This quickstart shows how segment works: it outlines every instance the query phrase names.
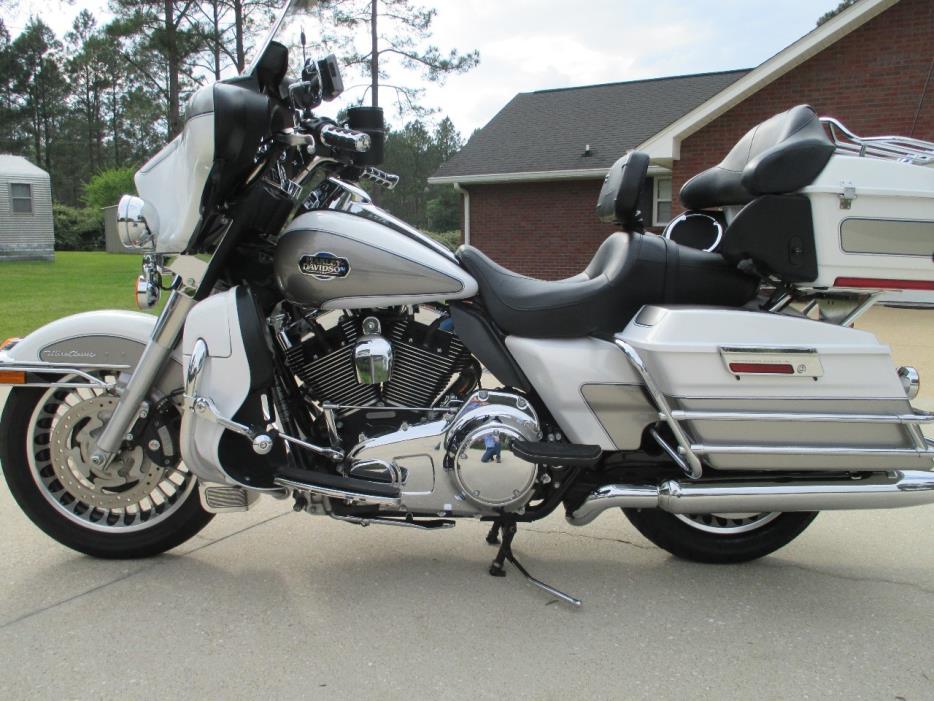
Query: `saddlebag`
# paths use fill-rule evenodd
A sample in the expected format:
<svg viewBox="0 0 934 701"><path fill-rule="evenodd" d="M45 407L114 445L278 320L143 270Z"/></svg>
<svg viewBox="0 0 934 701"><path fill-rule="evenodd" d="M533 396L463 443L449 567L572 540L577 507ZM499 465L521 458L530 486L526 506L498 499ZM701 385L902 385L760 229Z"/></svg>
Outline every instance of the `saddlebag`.
<svg viewBox="0 0 934 701"><path fill-rule="evenodd" d="M692 451L705 465L724 470L822 470L931 469L933 454L919 429L925 414L912 410L906 387L892 362L889 349L868 332L800 318L742 310L646 306L616 339L634 350L670 410L669 427L673 420L682 431L688 446L677 440L677 431L670 431L682 453Z"/></svg>

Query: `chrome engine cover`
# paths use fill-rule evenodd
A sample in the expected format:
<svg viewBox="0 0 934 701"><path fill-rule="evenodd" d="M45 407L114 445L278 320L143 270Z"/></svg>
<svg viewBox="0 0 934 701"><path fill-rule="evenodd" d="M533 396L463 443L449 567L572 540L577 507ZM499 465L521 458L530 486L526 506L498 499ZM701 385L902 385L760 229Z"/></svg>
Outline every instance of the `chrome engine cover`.
<svg viewBox="0 0 934 701"><path fill-rule="evenodd" d="M402 485L402 505L406 511L415 515L491 515L501 511L520 511L530 499L538 476L538 467L517 457L508 448L513 440L537 441L542 437L537 415L526 399L517 394L482 390L474 393L456 412L451 411L442 419L404 427L398 431L364 441L349 453L351 463L347 473L355 474L355 466L364 465L371 471L374 463L384 463L387 474L396 474ZM499 438L501 447L500 462L489 456L484 462L486 436Z"/></svg>

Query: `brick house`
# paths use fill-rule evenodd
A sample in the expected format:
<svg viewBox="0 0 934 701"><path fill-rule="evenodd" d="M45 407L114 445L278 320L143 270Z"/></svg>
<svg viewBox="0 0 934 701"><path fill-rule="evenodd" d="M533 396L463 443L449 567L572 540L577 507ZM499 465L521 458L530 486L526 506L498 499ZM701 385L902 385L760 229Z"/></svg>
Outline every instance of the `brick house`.
<svg viewBox="0 0 934 701"><path fill-rule="evenodd" d="M594 207L605 170L628 149L644 150L652 157L649 186L642 197L646 221L655 232L681 210L677 195L682 184L696 173L717 163L750 127L796 104L811 104L819 114L836 117L858 135L899 134L934 141L934 2L930 0L861 0L754 69L519 94L428 180L434 184L451 184L462 192L464 238L504 265L525 274L552 279L580 273L600 243L614 228L596 221Z"/></svg>

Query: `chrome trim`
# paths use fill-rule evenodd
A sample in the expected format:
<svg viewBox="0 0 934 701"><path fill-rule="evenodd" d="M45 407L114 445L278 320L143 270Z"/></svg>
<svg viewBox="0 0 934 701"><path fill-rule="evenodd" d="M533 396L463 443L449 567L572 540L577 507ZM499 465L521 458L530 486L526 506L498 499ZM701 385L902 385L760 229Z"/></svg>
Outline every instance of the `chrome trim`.
<svg viewBox="0 0 934 701"><path fill-rule="evenodd" d="M97 449L91 457L95 465L106 465L118 449L130 425L136 418L139 407L174 349L190 310L196 304L195 300L177 291L173 291L154 328L144 351L123 391L119 402L111 418L104 427L98 439Z"/></svg>
<svg viewBox="0 0 934 701"><path fill-rule="evenodd" d="M264 455L268 454L272 448L272 437L264 433L258 432L249 426L236 422L222 415L210 398L186 395L185 399L189 404L190 408L199 416L221 426L225 429L246 437L251 440L253 449L257 454ZM277 437L290 444L296 445L336 462L344 460L344 452L316 445L283 433L277 433Z"/></svg>
<svg viewBox="0 0 934 701"><path fill-rule="evenodd" d="M335 462L339 462L343 460L346 455L341 451L316 445L280 432L277 436L286 442L306 449L317 454L327 458Z"/></svg>
<svg viewBox="0 0 934 701"><path fill-rule="evenodd" d="M358 383L370 385L389 382L392 374L393 350L391 343L382 336L377 333L362 336L357 342L354 348L354 366Z"/></svg>
<svg viewBox="0 0 934 701"><path fill-rule="evenodd" d="M920 391L920 376L918 372L914 367L908 366L903 366L898 369L898 375L907 396L909 400L916 398Z"/></svg>
<svg viewBox="0 0 934 701"><path fill-rule="evenodd" d="M450 405L430 407L419 407L396 405L361 405L339 404L328 402L322 403L322 409L326 411L361 410L400 411L423 412L440 412L445 413L457 411L463 404L463 402L454 402Z"/></svg>
<svg viewBox="0 0 934 701"><path fill-rule="evenodd" d="M374 518L370 517L366 518L353 516L342 516L330 514L333 519L366 527L370 525L377 525L392 526L412 528L429 531L453 528L456 524L452 521L443 522L431 526L425 525L416 521L408 521L389 518Z"/></svg>
<svg viewBox="0 0 934 701"><path fill-rule="evenodd" d="M778 421L863 423L918 424L934 423L934 414L918 410L913 414L849 414L825 413L746 412L690 411L676 410L671 412L672 418L678 421ZM659 418L665 418L660 413Z"/></svg>
<svg viewBox="0 0 934 701"><path fill-rule="evenodd" d="M869 295L848 314L844 318L840 323L841 326L851 326L873 306L874 306L877 300L883 293L877 292Z"/></svg>
<svg viewBox="0 0 934 701"><path fill-rule="evenodd" d="M612 508L656 508L675 514L786 512L897 508L934 503L934 473L926 471L891 471L855 476L848 475L835 478L797 478L791 481L787 478L723 480L682 483L674 480L667 480L658 485L639 485L609 484L594 490L567 519L571 525L582 526L590 523L605 510Z"/></svg>
<svg viewBox="0 0 934 701"><path fill-rule="evenodd" d="M908 137L890 135L870 137L859 137L837 120L830 117L821 117L820 122L825 125L838 152L845 154L906 162L918 165L927 165L934 162L934 143Z"/></svg>
<svg viewBox="0 0 934 701"><path fill-rule="evenodd" d="M328 177L328 181L342 190L350 197L351 202L366 204L371 204L372 200L369 194L364 190L352 184L339 179L335 177Z"/></svg>
<svg viewBox="0 0 934 701"><path fill-rule="evenodd" d="M340 499L347 501L366 504L394 506L400 506L400 499L395 497L387 497L364 494L322 486L308 484L284 478L274 478L274 483L279 486L285 487L302 492Z"/></svg>
<svg viewBox="0 0 934 701"><path fill-rule="evenodd" d="M789 305L793 301L793 296L789 293L785 293L780 297L778 301L773 304L768 310L770 312L775 313L779 312Z"/></svg>
<svg viewBox="0 0 934 701"><path fill-rule="evenodd" d="M18 386L40 388L76 389L88 387L94 387L109 391L116 388L116 382L107 382L84 371L79 368L90 369L100 368L115 371L128 370L132 366L122 365L90 364L75 365L63 363L27 362L6 363L0 362L0 371L19 372L36 374L75 375L86 381L82 382L47 382L1 383L5 387L14 387Z"/></svg>
<svg viewBox="0 0 934 701"><path fill-rule="evenodd" d="M199 481L198 485L200 500L203 508L210 513L218 513L241 512L247 511L255 504L259 497L259 493L237 486Z"/></svg>
<svg viewBox="0 0 934 701"><path fill-rule="evenodd" d="M908 448L882 448L831 446L787 446L723 445L691 444L691 451L698 455L809 455L832 456L917 457L929 455L934 459L934 452L931 441L926 441L926 445L922 447Z"/></svg>
<svg viewBox="0 0 934 701"><path fill-rule="evenodd" d="M773 346L769 347L763 346L721 346L720 349L721 354L725 353L746 354L807 354L818 355L817 348L801 347L785 347Z"/></svg>
<svg viewBox="0 0 934 701"><path fill-rule="evenodd" d="M117 230L120 240L124 247L134 249L150 249L154 247L154 235L144 215L146 204L144 200L138 197L130 195L123 195L118 203L117 218Z"/></svg>
<svg viewBox="0 0 934 701"><path fill-rule="evenodd" d="M677 420L673 418L672 413L664 394L661 392L635 348L619 338L614 338L614 343L624 352L630 363L639 374L649 393L659 410L660 418L666 422L672 431L679 445L678 453L683 457L683 461L687 464L686 474L692 479L699 479L703 473L702 465L696 454L692 451L690 442Z"/></svg>
<svg viewBox="0 0 934 701"><path fill-rule="evenodd" d="M202 338L198 338L193 347L185 378L185 394L190 397L196 397L201 377L209 352L206 342Z"/></svg>
<svg viewBox="0 0 934 701"><path fill-rule="evenodd" d="M208 263L192 255L179 255L163 266L163 269L175 276L182 291L195 291L200 285L208 267Z"/></svg>
<svg viewBox="0 0 934 701"><path fill-rule="evenodd" d="M722 241L724 230L722 225L716 218L702 212L693 212L689 211L683 213L669 223L663 231L663 237L667 239L671 240L672 231L678 224L691 218L703 218L712 222L717 232L715 240L711 246L701 249L706 252L710 252L715 251Z"/></svg>
<svg viewBox="0 0 934 701"><path fill-rule="evenodd" d="M225 429L246 437L253 439L257 434L247 425L241 424L229 419L221 414L212 400L204 397L190 396L186 396L186 400L190 400L190 408L199 416L219 425Z"/></svg>
<svg viewBox="0 0 934 701"><path fill-rule="evenodd" d="M319 137L324 144L330 148L342 150L350 150L360 153L365 153L370 149L371 141L369 134L333 125L327 124L319 130ZM350 148L345 147L341 142L346 140L349 144Z"/></svg>
<svg viewBox="0 0 934 701"><path fill-rule="evenodd" d="M668 442L663 439L654 427L649 429L649 433L656 442L664 451L678 466L685 474L690 474L690 469L676 449L673 448ZM659 413L659 417L664 420L663 415Z"/></svg>

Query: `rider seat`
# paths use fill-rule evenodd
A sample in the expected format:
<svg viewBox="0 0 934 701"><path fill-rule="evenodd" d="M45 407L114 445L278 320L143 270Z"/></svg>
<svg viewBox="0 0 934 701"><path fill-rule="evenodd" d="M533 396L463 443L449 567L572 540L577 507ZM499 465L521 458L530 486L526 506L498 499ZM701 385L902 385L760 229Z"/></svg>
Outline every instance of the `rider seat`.
<svg viewBox="0 0 934 701"><path fill-rule="evenodd" d="M693 249L655 235L618 232L604 241L583 273L561 281L545 281L520 275L497 264L476 248L463 245L458 251L459 260L477 280L481 295L492 319L505 334L538 338L570 338L621 331L644 304L676 304L742 306L756 294L759 280L740 272L719 255Z"/></svg>

